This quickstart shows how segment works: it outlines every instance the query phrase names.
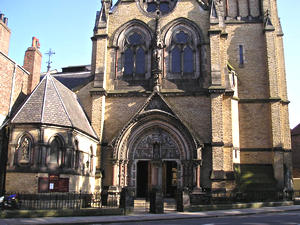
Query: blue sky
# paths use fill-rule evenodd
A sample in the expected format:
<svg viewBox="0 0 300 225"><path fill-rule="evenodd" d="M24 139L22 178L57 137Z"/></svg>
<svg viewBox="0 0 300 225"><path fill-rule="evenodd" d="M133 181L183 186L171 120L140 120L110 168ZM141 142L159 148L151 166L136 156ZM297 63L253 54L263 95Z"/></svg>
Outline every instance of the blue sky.
<svg viewBox="0 0 300 225"><path fill-rule="evenodd" d="M9 56L19 64L22 65L25 50L30 46L32 37L35 36L40 40L41 47L40 51L44 54L42 67L42 71L46 70L46 63L48 59L45 54L50 48L56 52L52 59L52 69L60 69L65 66L90 64L92 44L90 37L92 37L96 11L101 9L101 0L85 0L87 1L73 0L0 0L0 10L8 19L8 25L12 32L11 36L10 45ZM300 121L300 83L300 75L298 71L300 45L298 41L300 35L298 14L300 9L300 0L277 0L278 4L279 15L281 19L283 30L285 34L284 39L286 66L289 99L291 102L289 106L290 116L290 124L291 128L295 127Z"/></svg>

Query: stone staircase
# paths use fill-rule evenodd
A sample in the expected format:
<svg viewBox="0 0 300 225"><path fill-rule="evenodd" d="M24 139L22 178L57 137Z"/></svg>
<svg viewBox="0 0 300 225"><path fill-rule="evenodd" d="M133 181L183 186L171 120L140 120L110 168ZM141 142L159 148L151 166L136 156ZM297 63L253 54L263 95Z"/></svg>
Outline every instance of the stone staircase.
<svg viewBox="0 0 300 225"><path fill-rule="evenodd" d="M141 213L141 214L145 213L149 213L150 207L150 202L143 198L138 198L134 200L134 213L138 213L137 214ZM164 198L164 210L165 212L172 211L176 211L176 200L172 198Z"/></svg>

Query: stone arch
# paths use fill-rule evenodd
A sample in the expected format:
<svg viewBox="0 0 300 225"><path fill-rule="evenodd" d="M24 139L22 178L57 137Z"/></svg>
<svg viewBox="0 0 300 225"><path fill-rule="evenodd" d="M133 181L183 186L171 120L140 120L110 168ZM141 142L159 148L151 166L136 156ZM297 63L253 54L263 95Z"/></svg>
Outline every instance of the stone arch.
<svg viewBox="0 0 300 225"><path fill-rule="evenodd" d="M34 160L33 154L34 154L33 150L34 146L34 139L32 135L28 132L26 131L22 133L18 135L18 136L16 139L16 144L14 156L14 164L20 166L28 166L33 163L33 158Z"/></svg>
<svg viewBox="0 0 300 225"><path fill-rule="evenodd" d="M153 36L153 33L148 25L142 21L135 19L130 21L120 26L113 34L110 40L110 45L113 46L117 47L118 45L119 40L123 38L122 33L131 29L138 29L144 32L146 32L145 33L149 39L149 42L150 44Z"/></svg>
<svg viewBox="0 0 300 225"><path fill-rule="evenodd" d="M65 165L66 157L66 145L64 137L58 133L57 133L48 139L48 145L47 158L46 160L49 167L54 168L58 167L63 166Z"/></svg>
<svg viewBox="0 0 300 225"><path fill-rule="evenodd" d="M137 171L137 163L140 161L148 161L150 164L156 161L164 162L171 161L176 162L178 170L177 176L178 178L178 188L185 186L192 186L194 181L194 170L193 159L196 159L197 155L197 144L189 131L178 118L171 114L160 110L150 110L140 114L125 127L115 142L113 154L113 185L125 186L127 185L136 187ZM158 157L156 157L156 151L154 145L155 143L159 144L158 153ZM148 149L145 150L145 146L143 146L148 139L150 139ZM139 151L144 151L141 155Z"/></svg>
<svg viewBox="0 0 300 225"><path fill-rule="evenodd" d="M153 35L151 30L148 25L141 21L137 20L131 20L117 29L110 40L112 45L115 46L114 56L115 64L115 75L117 79L146 79L150 77L151 69L151 51L149 51ZM130 57L132 57L132 67L133 71L128 73L127 74L125 69L126 63L125 56L129 57L128 56L126 51L130 51ZM140 42L137 46L130 44L130 38L135 34L140 37ZM138 57L138 54L142 54L144 57ZM128 77L123 75L129 75ZM141 67L140 65L145 65Z"/></svg>
<svg viewBox="0 0 300 225"><path fill-rule="evenodd" d="M181 160L189 160L193 159L196 155L197 150L197 144L193 137L190 133L188 129L183 125L181 121L174 116L168 113L164 112L160 110L151 110L141 114L133 121L125 127L117 139L115 143L113 154L113 158L116 160L130 160L130 155L129 148L134 147L135 143L134 140L142 135L146 131L150 129L161 129L166 132L168 132L177 144L181 149Z"/></svg>
<svg viewBox="0 0 300 225"><path fill-rule="evenodd" d="M198 45L203 44L205 41L203 33L200 27L194 22L186 18L181 17L172 21L165 25L162 29L162 37L165 42L167 38L167 34L176 30L178 30L178 27L184 27L184 28L189 30L195 34L195 39ZM165 43L167 44L166 41Z"/></svg>

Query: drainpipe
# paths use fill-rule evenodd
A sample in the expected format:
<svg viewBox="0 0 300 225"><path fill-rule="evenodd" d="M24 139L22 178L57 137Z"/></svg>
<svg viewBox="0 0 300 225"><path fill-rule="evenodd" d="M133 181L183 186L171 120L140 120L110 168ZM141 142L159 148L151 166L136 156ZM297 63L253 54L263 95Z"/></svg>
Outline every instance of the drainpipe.
<svg viewBox="0 0 300 225"><path fill-rule="evenodd" d="M10 101L9 108L8 117L12 116L11 115L11 111L13 104L13 97L15 86L15 80L17 65L18 64L14 63L14 67L12 79L11 92L10 97Z"/></svg>

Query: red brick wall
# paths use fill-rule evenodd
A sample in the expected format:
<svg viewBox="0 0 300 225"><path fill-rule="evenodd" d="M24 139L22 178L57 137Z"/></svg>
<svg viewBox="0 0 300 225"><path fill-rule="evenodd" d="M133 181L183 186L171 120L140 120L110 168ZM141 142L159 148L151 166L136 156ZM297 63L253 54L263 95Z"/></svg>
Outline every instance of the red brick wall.
<svg viewBox="0 0 300 225"><path fill-rule="evenodd" d="M7 55L8 55L9 45L10 37L10 33L11 33L8 27L4 24L2 20L0 18L0 51Z"/></svg>
<svg viewBox="0 0 300 225"><path fill-rule="evenodd" d="M297 134L293 135L292 133L292 153L293 167L295 168L299 168L300 170L300 134ZM300 173L299 174L300 176Z"/></svg>
<svg viewBox="0 0 300 225"><path fill-rule="evenodd" d="M40 52L37 48L33 47L29 47L25 52L24 63L23 67L30 73L28 84L28 93L32 92L35 87L36 87L40 80L41 63L42 57L41 53Z"/></svg>
<svg viewBox="0 0 300 225"><path fill-rule="evenodd" d="M27 94L28 73L19 66L17 65L15 69L15 63L6 56L0 53L0 107L0 115L3 117L1 118L6 117L9 111L11 93L13 97L12 102L14 103L22 91L25 94ZM12 93L12 82L14 71L16 68L15 75L15 80L14 93Z"/></svg>

